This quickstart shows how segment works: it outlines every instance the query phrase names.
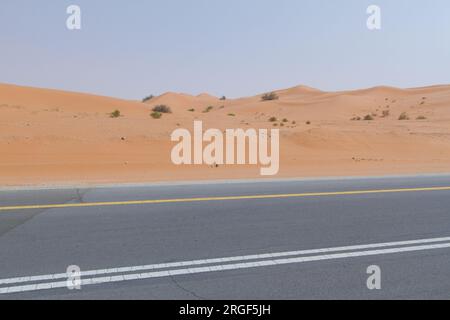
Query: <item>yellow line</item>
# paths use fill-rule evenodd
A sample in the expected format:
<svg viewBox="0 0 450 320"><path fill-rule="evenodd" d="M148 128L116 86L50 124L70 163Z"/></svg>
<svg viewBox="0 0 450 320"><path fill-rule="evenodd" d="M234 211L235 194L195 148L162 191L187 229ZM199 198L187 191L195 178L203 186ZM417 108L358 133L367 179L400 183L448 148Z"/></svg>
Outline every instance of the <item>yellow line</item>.
<svg viewBox="0 0 450 320"><path fill-rule="evenodd" d="M133 205L156 204L179 203L202 202L220 201L241 200L274 199L292 198L313 197L333 196L352 195L378 194L397 193L425 192L438 191L450 191L450 187L431 187L429 188L417 188L373 190L352 191L332 192L307 193L291 194L256 195L244 196L232 196L216 197L194 198L169 199L151 200L124 201L112 202L99 202L85 203L63 204L28 205L18 206L10 206L0 207L0 211L15 211L20 210L43 209L73 208L88 207L117 206Z"/></svg>

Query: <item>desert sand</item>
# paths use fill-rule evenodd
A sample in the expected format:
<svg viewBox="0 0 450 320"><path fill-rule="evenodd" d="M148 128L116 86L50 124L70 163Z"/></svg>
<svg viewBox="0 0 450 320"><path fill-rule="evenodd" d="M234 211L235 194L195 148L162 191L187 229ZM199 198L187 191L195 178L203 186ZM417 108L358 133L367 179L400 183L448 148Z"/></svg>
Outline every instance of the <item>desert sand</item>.
<svg viewBox="0 0 450 320"><path fill-rule="evenodd" d="M435 86L411 89L384 87L342 92L326 92L302 86L276 91L279 100L261 101L261 96L222 100L206 93L196 96L178 93L167 93L143 103L85 94L0 84L0 186L127 183L186 180L238 179L260 178L258 166L176 166L171 163L170 152L175 143L170 141L170 135L177 127L192 129L194 120L202 120L205 128L280 128L280 171L276 178L432 173L450 172L450 86ZM173 113L163 115L162 119L153 119L150 115L152 107L161 104L169 105ZM113 118L109 114L117 109L121 111L121 117ZM270 117L277 117L277 122L269 122ZM398 119L405 112L405 120ZM214 108L205 113L209 105ZM374 120L364 120L365 116Z"/></svg>

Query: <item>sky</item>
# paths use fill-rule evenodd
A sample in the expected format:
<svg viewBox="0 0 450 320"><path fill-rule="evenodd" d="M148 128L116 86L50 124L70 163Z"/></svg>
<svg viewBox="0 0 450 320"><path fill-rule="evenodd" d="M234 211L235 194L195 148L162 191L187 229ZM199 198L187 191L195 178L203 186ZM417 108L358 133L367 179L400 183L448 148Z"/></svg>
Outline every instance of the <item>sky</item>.
<svg viewBox="0 0 450 320"><path fill-rule="evenodd" d="M219 96L235 97L248 96L301 84L329 91L364 88L380 85L411 87L450 83L450 1L446 0L251 0L58 0L0 0L0 82L31 86L83 92L130 99L140 99L151 94L158 95L168 91L196 94L206 92ZM81 7L81 30L70 30L66 28L67 7L74 4ZM367 7L374 4L381 8L381 30L372 31L367 28Z"/></svg>

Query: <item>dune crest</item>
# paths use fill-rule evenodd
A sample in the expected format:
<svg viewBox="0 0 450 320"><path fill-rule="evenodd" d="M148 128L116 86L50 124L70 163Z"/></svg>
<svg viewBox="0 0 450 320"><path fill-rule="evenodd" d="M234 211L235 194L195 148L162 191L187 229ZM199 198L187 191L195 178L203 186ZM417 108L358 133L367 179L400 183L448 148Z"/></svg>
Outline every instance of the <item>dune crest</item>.
<svg viewBox="0 0 450 320"><path fill-rule="evenodd" d="M151 106L162 105L168 105L172 108L176 110L187 110L193 108L204 108L210 105L218 104L219 99L211 95L203 93L197 96L193 96L188 94L180 93L168 92L145 102Z"/></svg>

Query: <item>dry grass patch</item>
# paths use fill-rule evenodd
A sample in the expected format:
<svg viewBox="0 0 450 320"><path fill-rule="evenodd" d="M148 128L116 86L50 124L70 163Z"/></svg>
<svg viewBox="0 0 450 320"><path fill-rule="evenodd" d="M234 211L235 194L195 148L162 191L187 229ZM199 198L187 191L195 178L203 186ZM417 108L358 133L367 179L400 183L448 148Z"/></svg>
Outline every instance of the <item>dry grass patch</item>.
<svg viewBox="0 0 450 320"><path fill-rule="evenodd" d="M406 112L402 112L404 113L401 113L398 119L399 120L403 121L406 120L410 120L410 119L407 113Z"/></svg>

